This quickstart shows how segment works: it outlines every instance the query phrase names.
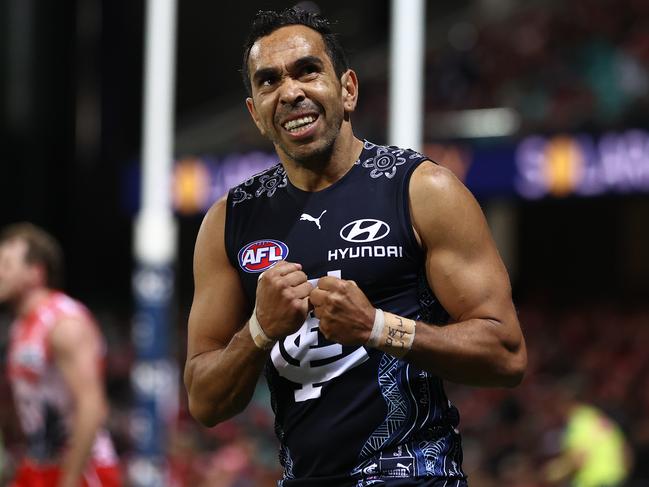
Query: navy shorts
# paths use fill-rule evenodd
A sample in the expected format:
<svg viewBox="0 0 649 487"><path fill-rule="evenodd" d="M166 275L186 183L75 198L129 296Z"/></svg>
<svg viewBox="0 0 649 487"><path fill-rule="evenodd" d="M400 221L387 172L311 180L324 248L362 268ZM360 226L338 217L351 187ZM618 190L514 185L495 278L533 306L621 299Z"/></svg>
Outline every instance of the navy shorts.
<svg viewBox="0 0 649 487"><path fill-rule="evenodd" d="M316 480L310 479L307 481L291 480L277 483L279 487L468 487L467 479L462 478L428 478L424 477L420 478L413 478L383 479L377 480L363 479L357 480L336 478L329 477L329 478Z"/></svg>
<svg viewBox="0 0 649 487"><path fill-rule="evenodd" d="M363 483L356 484L359 486L375 487L468 487L467 479L421 478L420 479L413 478L409 479L384 479L376 481L368 480Z"/></svg>

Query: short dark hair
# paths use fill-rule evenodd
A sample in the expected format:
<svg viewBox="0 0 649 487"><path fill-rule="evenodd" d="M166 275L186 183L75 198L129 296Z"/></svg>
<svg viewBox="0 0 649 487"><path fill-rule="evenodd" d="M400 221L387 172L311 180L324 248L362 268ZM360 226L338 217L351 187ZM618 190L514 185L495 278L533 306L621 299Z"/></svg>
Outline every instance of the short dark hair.
<svg viewBox="0 0 649 487"><path fill-rule="evenodd" d="M250 50L257 40L270 34L281 27L293 25L303 25L316 31L322 36L326 51L332 62L336 75L340 78L345 71L349 68L347 56L339 40L338 35L331 30L331 23L324 17L317 13L307 11L295 7L291 7L280 12L274 11L259 11L253 20L250 31L244 45L243 59L241 73L248 95L252 95L252 87L249 76L248 65Z"/></svg>
<svg viewBox="0 0 649 487"><path fill-rule="evenodd" d="M0 244L14 240L23 240L27 245L27 250L25 258L27 263L42 265L46 272L46 285L51 288L61 288L63 280L63 253L61 247L56 239L42 228L27 222L22 222L10 225L4 228L0 234Z"/></svg>

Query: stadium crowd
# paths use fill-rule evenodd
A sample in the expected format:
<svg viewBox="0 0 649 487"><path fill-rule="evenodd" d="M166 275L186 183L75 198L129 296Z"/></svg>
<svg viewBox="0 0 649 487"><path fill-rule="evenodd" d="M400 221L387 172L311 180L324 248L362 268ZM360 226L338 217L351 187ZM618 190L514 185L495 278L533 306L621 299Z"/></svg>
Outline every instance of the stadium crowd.
<svg viewBox="0 0 649 487"><path fill-rule="evenodd" d="M649 109L649 3L641 0L577 0L569 2L528 2L519 5L508 14L498 18L467 17L443 26L447 36L436 36L435 41L428 43L426 53L425 102L429 126L435 122L442 113L459 110L504 107L511 108L520 116L522 134L536 131L591 130L612 129L624 125L647 124ZM368 107L360 116L360 124L371 133L382 134L387 120L387 109L377 112L376 107L386 107L387 75L364 81L361 108Z"/></svg>
<svg viewBox="0 0 649 487"><path fill-rule="evenodd" d="M481 487L543 487L552 485L545 479L544 468L559 452L565 419L559 415L555 406L564 387L575 387L580 400L603 411L620 426L633 452L633 463L626 487L638 487L649 483L649 420L645 412L649 409L649 362L646 358L646 348L649 341L649 308L619 304L590 302L580 305L557 306L539 299L520 305L520 316L528 344L529 358L528 371L522 385L515 389L480 389L447 384L447 392L461 412L460 430L462 434L465 452L464 465L472 484ZM181 392L181 407L177 423L170 429L169 458L173 481L169 486L258 487L274 485L280 474L270 401L265 384L260 384L252 402L244 414L208 430L200 426L188 415L185 395ZM133 357L127 335L116 330L117 323L100 314L110 342L108 368L109 392L113 406L111 428L124 463L128 461L131 446L129 419L129 372ZM16 430L9 401L1 401L0 410L5 442L3 471L5 476L11 471L12 458L20 452L20 439ZM177 356L181 359L184 351L180 343ZM8 396L7 386L3 381L2 390Z"/></svg>

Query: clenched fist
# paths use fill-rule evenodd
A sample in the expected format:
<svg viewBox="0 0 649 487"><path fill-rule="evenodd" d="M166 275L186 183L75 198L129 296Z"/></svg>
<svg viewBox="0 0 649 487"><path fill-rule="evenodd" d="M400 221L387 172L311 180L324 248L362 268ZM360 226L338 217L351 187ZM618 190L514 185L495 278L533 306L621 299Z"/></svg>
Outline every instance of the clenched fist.
<svg viewBox="0 0 649 487"><path fill-rule="evenodd" d="M310 293L309 300L314 308L314 314L320 321L320 330L327 339L345 345L361 345L366 343L372 331L376 311L360 288L352 281L343 280L332 276L327 276L318 280L317 287Z"/></svg>
<svg viewBox="0 0 649 487"><path fill-rule="evenodd" d="M307 277L300 264L281 261L272 268L264 272L260 275L256 293L256 315L262 329L270 339L277 340L297 331L306 319L309 307L308 297L314 287L307 281Z"/></svg>

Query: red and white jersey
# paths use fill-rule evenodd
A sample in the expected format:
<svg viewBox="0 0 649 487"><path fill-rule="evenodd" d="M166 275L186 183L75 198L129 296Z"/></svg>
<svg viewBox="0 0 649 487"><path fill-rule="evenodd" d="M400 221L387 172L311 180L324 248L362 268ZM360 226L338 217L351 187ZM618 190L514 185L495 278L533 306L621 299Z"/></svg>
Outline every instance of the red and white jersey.
<svg viewBox="0 0 649 487"><path fill-rule="evenodd" d="M86 307L61 292L53 292L27 315L16 320L11 326L8 359L8 373L19 418L27 440L27 457L37 463L57 463L65 450L70 433L74 406L70 391L54 359L49 341L49 335L54 326L63 318L83 318L78 321L79 326L96 326L94 319ZM98 433L93 446L91 455L94 465L107 466L118 464L113 444L106 430L101 429Z"/></svg>

